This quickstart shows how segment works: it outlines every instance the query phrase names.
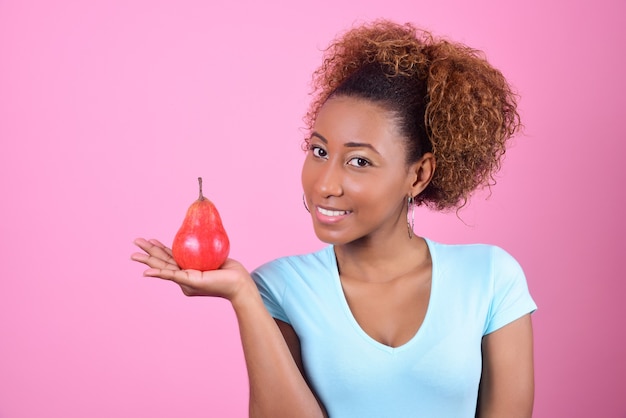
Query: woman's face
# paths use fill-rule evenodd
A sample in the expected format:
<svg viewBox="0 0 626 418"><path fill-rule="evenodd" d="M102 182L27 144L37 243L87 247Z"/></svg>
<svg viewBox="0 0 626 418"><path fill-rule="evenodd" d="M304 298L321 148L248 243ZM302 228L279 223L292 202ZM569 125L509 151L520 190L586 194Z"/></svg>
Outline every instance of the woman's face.
<svg viewBox="0 0 626 418"><path fill-rule="evenodd" d="M402 233L406 235L406 198L411 192L411 186L416 180L407 166L403 139L399 134L392 114L380 106L367 100L340 96L327 101L320 110L314 126L302 172L302 182L307 204L311 212L315 232L320 240L337 245L349 243L357 240L389 236L402 228Z"/></svg>

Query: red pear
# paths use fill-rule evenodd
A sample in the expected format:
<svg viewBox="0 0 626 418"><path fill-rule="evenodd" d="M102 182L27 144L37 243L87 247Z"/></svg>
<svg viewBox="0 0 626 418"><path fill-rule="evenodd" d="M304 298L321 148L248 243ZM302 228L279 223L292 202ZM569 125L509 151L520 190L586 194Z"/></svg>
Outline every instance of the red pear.
<svg viewBox="0 0 626 418"><path fill-rule="evenodd" d="M188 209L182 224L175 237L172 246L173 257L180 268L206 271L218 269L225 261L229 255L230 245L228 237L222 223L221 218L214 204L202 194L202 178L199 176L199 197Z"/></svg>

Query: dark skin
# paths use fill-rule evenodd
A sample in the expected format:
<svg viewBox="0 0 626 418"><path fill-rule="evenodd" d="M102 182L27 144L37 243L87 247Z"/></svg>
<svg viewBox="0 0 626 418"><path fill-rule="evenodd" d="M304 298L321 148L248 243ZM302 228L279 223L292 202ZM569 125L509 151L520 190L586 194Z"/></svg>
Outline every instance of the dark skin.
<svg viewBox="0 0 626 418"><path fill-rule="evenodd" d="M342 287L354 317L366 333L382 344L395 347L405 344L418 332L428 308L431 285L432 263L426 242L417 236L409 237L407 226L407 198L417 196L430 183L436 164L434 156L428 153L412 164L407 164L403 137L398 132L394 115L375 103L353 98L339 97L328 100L318 115L302 172L302 182L316 235L323 241L334 245ZM303 370L299 338L290 325L270 317L248 272L236 260L228 260L220 270L209 272L180 270L172 258L170 250L157 241L136 240L136 244L145 252L133 254L132 259L150 266L143 275L170 280L178 283L187 295L219 296L230 300L237 316L250 380L250 417L325 417L324 408L310 388ZM531 417L533 392L532 325L527 315L483 338L483 371L477 417Z"/></svg>
<svg viewBox="0 0 626 418"><path fill-rule="evenodd" d="M250 394L249 409L251 418L291 418L295 416L306 418L320 418L325 416L324 412L303 376L277 323L269 314L250 275L240 263L229 258L220 269L212 271L181 270L172 257L171 250L157 240L147 240L140 238L134 242L143 252L134 253L131 258L150 267L144 271L144 276L170 280L178 284L187 296L211 296L225 298L231 302L237 318L249 378Z"/></svg>
<svg viewBox="0 0 626 418"><path fill-rule="evenodd" d="M364 100L342 97L328 100L316 120L315 130L309 141L309 151L302 170L302 182L316 233L323 241L334 244L343 291L355 318L365 332L380 343L394 347L405 344L417 333L426 313L430 296L431 262L427 246L423 238L409 237L406 220L408 196L416 196L426 187L435 169L435 158L429 153L413 164L407 165L404 143L393 122L393 114L378 106Z"/></svg>
<svg viewBox="0 0 626 418"><path fill-rule="evenodd" d="M303 168L303 185L318 237L335 245L343 288L353 313L360 325L371 337L384 344L395 347L404 344L418 332L428 307L432 266L427 247L421 238L410 239L406 233L406 209L403 196L419 194L431 180L436 165L433 155L428 153L414 164L402 164L406 157L403 139L396 128L394 116L378 105L361 99L340 97L328 101L319 114L314 130L323 138L312 136L311 149ZM532 328L529 314L482 338L483 369L477 417L531 417L534 391ZM314 215L316 206L343 210L339 221ZM363 145L355 148L355 142ZM355 158L367 160L367 164Z"/></svg>

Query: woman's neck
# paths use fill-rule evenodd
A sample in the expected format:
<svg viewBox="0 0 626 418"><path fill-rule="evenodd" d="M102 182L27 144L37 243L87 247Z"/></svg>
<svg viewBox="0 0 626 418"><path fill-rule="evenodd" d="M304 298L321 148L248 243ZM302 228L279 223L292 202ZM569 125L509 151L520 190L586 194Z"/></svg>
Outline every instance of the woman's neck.
<svg viewBox="0 0 626 418"><path fill-rule="evenodd" d="M421 267L430 267L430 252L424 239L418 236L414 236L410 239L407 234L403 237L398 237L393 240L387 240L383 243L377 243L372 240L364 239L334 247L340 275L369 282L387 282L410 273Z"/></svg>

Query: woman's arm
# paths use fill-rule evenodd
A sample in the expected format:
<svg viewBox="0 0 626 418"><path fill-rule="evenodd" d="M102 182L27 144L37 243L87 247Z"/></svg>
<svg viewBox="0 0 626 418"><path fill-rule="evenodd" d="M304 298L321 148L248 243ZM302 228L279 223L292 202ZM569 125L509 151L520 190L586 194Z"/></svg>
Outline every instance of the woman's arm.
<svg viewBox="0 0 626 418"><path fill-rule="evenodd" d="M232 301L238 320L243 348L247 366L250 388L250 418L277 418L284 417L321 418L325 415L300 371L301 365L300 357L294 358L288 345L275 320L270 316L263 303L256 287L250 278L253 288L249 287L239 295L237 299Z"/></svg>
<svg viewBox="0 0 626 418"><path fill-rule="evenodd" d="M238 321L243 349L248 371L250 390L250 418L257 418L310 418L320 418L324 416L320 406L305 380L276 322L270 315L264 305L255 284L249 274L241 264L229 258L219 270L204 272L189 270L180 270L172 257L171 250L156 240L139 239L134 242L146 253L134 253L131 258L150 267L143 275L172 281L178 284L187 296L216 296L228 299L234 308Z"/></svg>
<svg viewBox="0 0 626 418"><path fill-rule="evenodd" d="M306 378L306 374L304 370L301 352L300 340L295 331L291 325L280 320L276 319L276 322L279 328L295 362L302 375L309 384ZM327 413L323 405L317 396L313 393L316 398L324 418L328 418Z"/></svg>
<svg viewBox="0 0 626 418"><path fill-rule="evenodd" d="M482 338L482 349L483 366L479 392L477 412L476 416L480 418L505 417L512 418L530 418L532 414L534 394L533 337L530 313Z"/></svg>

